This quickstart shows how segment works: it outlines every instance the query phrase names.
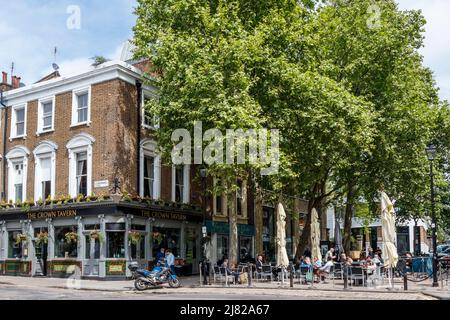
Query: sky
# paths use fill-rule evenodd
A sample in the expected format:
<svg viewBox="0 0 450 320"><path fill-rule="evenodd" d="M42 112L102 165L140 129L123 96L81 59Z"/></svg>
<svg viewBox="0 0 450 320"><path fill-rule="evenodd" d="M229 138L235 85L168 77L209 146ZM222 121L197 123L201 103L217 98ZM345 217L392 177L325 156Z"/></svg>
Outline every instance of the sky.
<svg viewBox="0 0 450 320"><path fill-rule="evenodd" d="M137 0L11 0L0 0L0 71L11 73L11 63L14 62L14 74L22 77L22 83L31 84L53 71L51 65L55 60L53 48L57 47L56 61L63 76L88 68L92 62L90 58L96 55L102 55L110 59L119 59L123 43L132 36L132 29L136 19L132 12ZM425 46L420 50L424 57L424 62L434 73L442 99L450 100L450 20L448 16L450 12L450 0L397 0L401 9L421 9L427 21L425 37Z"/></svg>

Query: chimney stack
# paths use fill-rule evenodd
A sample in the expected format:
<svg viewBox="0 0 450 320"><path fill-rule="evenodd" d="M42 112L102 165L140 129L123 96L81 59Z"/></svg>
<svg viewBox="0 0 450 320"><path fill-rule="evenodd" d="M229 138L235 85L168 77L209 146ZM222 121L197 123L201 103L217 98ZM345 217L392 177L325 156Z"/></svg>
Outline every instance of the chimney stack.
<svg viewBox="0 0 450 320"><path fill-rule="evenodd" d="M3 71L2 74L2 84L7 84L7 78L8 74L7 73Z"/></svg>
<svg viewBox="0 0 450 320"><path fill-rule="evenodd" d="M11 77L11 83L8 83L8 73L3 71L2 74L2 76L0 84L0 90L4 92L15 89L20 88L21 78L13 75Z"/></svg>

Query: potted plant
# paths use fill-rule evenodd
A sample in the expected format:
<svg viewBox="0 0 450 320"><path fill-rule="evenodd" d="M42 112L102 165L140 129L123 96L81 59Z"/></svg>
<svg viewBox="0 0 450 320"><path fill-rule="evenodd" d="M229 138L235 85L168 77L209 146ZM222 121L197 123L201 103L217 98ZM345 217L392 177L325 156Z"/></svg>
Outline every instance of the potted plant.
<svg viewBox="0 0 450 320"><path fill-rule="evenodd" d="M15 204L16 209L17 208L21 208L23 206L23 202L21 200L17 200Z"/></svg>
<svg viewBox="0 0 450 320"><path fill-rule="evenodd" d="M44 204L44 200L43 202L42 198L39 198L36 203L38 206L43 206Z"/></svg>
<svg viewBox="0 0 450 320"><path fill-rule="evenodd" d="M48 242L48 233L46 232L41 232L36 235L36 244L39 245L42 243L47 244Z"/></svg>
<svg viewBox="0 0 450 320"><path fill-rule="evenodd" d="M85 199L84 195L80 194L76 197L75 201L76 203L80 203Z"/></svg>
<svg viewBox="0 0 450 320"><path fill-rule="evenodd" d="M138 232L134 231L130 231L128 235L128 240L130 244L134 244L135 245L139 242L141 238L141 234Z"/></svg>
<svg viewBox="0 0 450 320"><path fill-rule="evenodd" d="M27 237L28 238L26 234L17 234L16 239L16 244L19 244L27 241Z"/></svg>
<svg viewBox="0 0 450 320"><path fill-rule="evenodd" d="M45 201L45 205L52 205L53 203L53 201L50 194L46 199Z"/></svg>
<svg viewBox="0 0 450 320"><path fill-rule="evenodd" d="M66 242L70 244L71 243L75 243L75 245L78 241L78 234L75 232L69 232L65 234L65 236Z"/></svg>
<svg viewBox="0 0 450 320"><path fill-rule="evenodd" d="M132 200L128 192L124 191L122 195L122 201L131 202L132 202Z"/></svg>
<svg viewBox="0 0 450 320"><path fill-rule="evenodd" d="M104 237L103 236L103 235L100 230L95 229L90 232L90 238L93 239L100 241L98 242L103 242Z"/></svg>
<svg viewBox="0 0 450 320"><path fill-rule="evenodd" d="M159 246L163 240L163 235L159 232L153 232L152 237L152 239L158 243Z"/></svg>

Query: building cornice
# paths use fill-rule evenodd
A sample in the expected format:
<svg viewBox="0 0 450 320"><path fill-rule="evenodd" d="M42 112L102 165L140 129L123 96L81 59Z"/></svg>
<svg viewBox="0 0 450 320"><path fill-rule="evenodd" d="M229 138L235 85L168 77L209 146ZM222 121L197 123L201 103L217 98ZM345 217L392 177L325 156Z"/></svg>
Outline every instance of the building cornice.
<svg viewBox="0 0 450 320"><path fill-rule="evenodd" d="M133 85L135 84L136 80L147 81L153 79L146 76L138 69L133 66L122 61L112 61L101 65L91 70L81 73L53 79L12 90L4 93L4 99L7 105L10 106L19 104L70 91L83 87L116 79L120 79Z"/></svg>

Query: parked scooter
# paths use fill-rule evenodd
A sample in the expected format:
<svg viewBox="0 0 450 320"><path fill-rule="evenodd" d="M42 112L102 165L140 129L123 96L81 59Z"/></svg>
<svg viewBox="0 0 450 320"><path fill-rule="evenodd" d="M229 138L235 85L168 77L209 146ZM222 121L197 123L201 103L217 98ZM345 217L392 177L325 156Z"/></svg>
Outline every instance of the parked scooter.
<svg viewBox="0 0 450 320"><path fill-rule="evenodd" d="M154 267L152 271L145 270L140 268L137 262L131 262L128 267L132 273L135 280L134 284L136 289L140 291L143 291L147 289L167 283L173 288L177 288L180 286L180 282L176 275L171 270L167 265L162 265L159 263Z"/></svg>

